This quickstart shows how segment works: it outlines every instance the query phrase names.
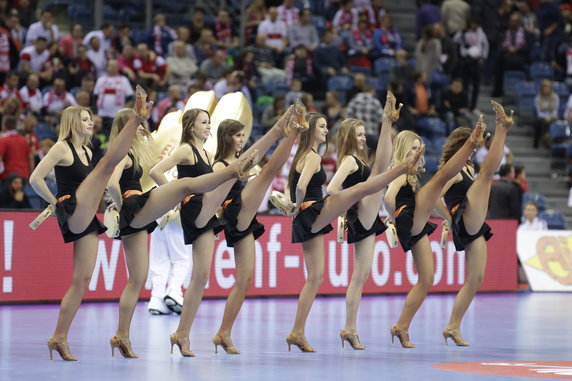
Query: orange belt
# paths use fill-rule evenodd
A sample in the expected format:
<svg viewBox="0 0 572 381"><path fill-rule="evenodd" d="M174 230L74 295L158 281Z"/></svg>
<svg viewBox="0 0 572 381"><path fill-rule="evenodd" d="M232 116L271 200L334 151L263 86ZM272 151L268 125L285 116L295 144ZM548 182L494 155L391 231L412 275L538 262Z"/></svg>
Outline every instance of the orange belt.
<svg viewBox="0 0 572 381"><path fill-rule="evenodd" d="M192 194L186 197L182 200L182 205L183 205L187 204L190 200L191 198L195 196L195 194Z"/></svg>
<svg viewBox="0 0 572 381"><path fill-rule="evenodd" d="M65 200L71 198L71 195L66 195L59 197L57 200L57 204L59 204Z"/></svg>
<svg viewBox="0 0 572 381"><path fill-rule="evenodd" d="M403 205L396 211L395 211L394 215L394 219L397 219L401 212L405 209L407 205Z"/></svg>
<svg viewBox="0 0 572 381"><path fill-rule="evenodd" d="M300 210L303 210L309 207L314 203L317 201L306 201L301 204Z"/></svg>
<svg viewBox="0 0 572 381"><path fill-rule="evenodd" d="M456 212L460 206L462 204L460 203L457 204L452 208L450 212L451 216L453 216Z"/></svg>
<svg viewBox="0 0 572 381"><path fill-rule="evenodd" d="M140 195L144 193L142 191L134 190L127 190L127 191L123 193L122 198L125 199L132 196L136 195Z"/></svg>
<svg viewBox="0 0 572 381"><path fill-rule="evenodd" d="M223 203L222 208L225 209L232 201L232 199L229 199L227 200Z"/></svg>

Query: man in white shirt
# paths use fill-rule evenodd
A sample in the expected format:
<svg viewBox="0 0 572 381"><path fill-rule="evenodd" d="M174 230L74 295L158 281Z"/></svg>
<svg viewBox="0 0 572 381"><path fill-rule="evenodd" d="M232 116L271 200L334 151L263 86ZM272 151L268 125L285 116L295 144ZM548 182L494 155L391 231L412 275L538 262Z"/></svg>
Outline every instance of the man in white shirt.
<svg viewBox="0 0 572 381"><path fill-rule="evenodd" d="M97 77L98 77L104 74L107 63L105 51L101 46L101 41L97 36L93 36L90 40L89 49L87 53L87 58L91 61L95 68Z"/></svg>
<svg viewBox="0 0 572 381"><path fill-rule="evenodd" d="M43 105L42 93L39 89L39 77L35 74L30 74L27 80L26 85L21 88L20 92L25 109L30 112L37 114L39 114Z"/></svg>
<svg viewBox="0 0 572 381"><path fill-rule="evenodd" d="M35 41L33 46L25 47L20 53L20 66L19 71L20 71L26 74L39 73L43 71L44 65L48 62L50 55L47 49L47 40L43 37L38 37Z"/></svg>
<svg viewBox="0 0 572 381"><path fill-rule="evenodd" d="M266 45L274 50L278 53L282 53L287 45L287 28L286 24L278 19L277 7L269 7L268 16L265 20L261 22L258 28L258 33L266 36Z"/></svg>
<svg viewBox="0 0 572 381"><path fill-rule="evenodd" d="M44 95L43 100L43 104L47 111L51 114L55 116L60 116L64 109L72 105L78 105L73 95L66 91L64 78L59 78L54 79L53 85L51 90Z"/></svg>
<svg viewBox="0 0 572 381"><path fill-rule="evenodd" d="M90 45L90 41L92 37L99 37L101 47L104 52L112 48L112 39L114 30L114 26L110 24L103 24L99 30L90 31L83 39L83 45L88 46Z"/></svg>
<svg viewBox="0 0 572 381"><path fill-rule="evenodd" d="M538 215L538 207L534 201L529 201L525 204L524 213L524 221L519 225L518 230L521 231L546 230L548 230L546 221L543 220L537 217Z"/></svg>
<svg viewBox="0 0 572 381"><path fill-rule="evenodd" d="M299 9L295 5L293 0L284 0L282 5L280 5L277 9L279 21L280 20L283 22L289 27L295 24L299 21Z"/></svg>
<svg viewBox="0 0 572 381"><path fill-rule="evenodd" d="M33 44L35 40L39 37L44 37L47 42L57 41L59 36L59 30L57 26L53 24L53 20L52 13L47 10L43 10L41 14L38 22L31 24L26 35L26 45L29 46Z"/></svg>
<svg viewBox="0 0 572 381"><path fill-rule="evenodd" d="M2 106L9 97L15 97L19 100L22 105L23 103L22 99L21 94L17 87L18 86L19 78L18 74L14 72L11 72L6 75L6 77L4 85L0 87L0 106Z"/></svg>
<svg viewBox="0 0 572 381"><path fill-rule="evenodd" d="M98 78L95 85L94 92L98 97L97 102L98 115L104 118L113 118L119 110L125 107L126 98L134 95L134 91L127 77L119 73L119 65L117 59L110 59L107 65L107 73Z"/></svg>

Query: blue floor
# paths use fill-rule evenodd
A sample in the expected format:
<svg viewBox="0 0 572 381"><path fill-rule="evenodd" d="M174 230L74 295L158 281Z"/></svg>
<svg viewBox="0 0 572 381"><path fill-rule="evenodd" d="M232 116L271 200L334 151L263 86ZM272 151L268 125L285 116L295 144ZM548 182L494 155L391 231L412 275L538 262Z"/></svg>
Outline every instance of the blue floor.
<svg viewBox="0 0 572 381"><path fill-rule="evenodd" d="M58 305L36 305L0 306L0 380L148 380L247 381L349 380L515 380L515 377L454 372L433 368L435 364L464 362L541 361L563 361L572 359L572 294L559 293L478 294L463 323L463 335L471 347L444 346L441 331L447 322L455 295L430 295L412 323L409 335L418 348L406 349L391 344L389 328L398 317L405 296L379 296L363 297L357 326L366 351L341 350L338 333L344 322L345 303L342 297L317 298L310 315L307 327L307 338L319 353L302 353L293 347L289 354L284 340L292 325L296 308L296 299L247 299L238 319L233 334L234 345L241 351L240 355L215 354L210 339L220 323L225 300L207 300L202 303L191 332L191 348L198 357L182 359L176 347L174 356L169 354L169 333L174 332L179 316L149 316L145 303L138 304L133 321L131 336L134 350L141 358L129 360L111 356L108 340L114 333L117 317L117 303L85 303L80 309L71 330L69 341L72 352L81 361L64 363L54 351L54 361L50 361L46 342L57 320ZM557 378L572 379L571 375Z"/></svg>

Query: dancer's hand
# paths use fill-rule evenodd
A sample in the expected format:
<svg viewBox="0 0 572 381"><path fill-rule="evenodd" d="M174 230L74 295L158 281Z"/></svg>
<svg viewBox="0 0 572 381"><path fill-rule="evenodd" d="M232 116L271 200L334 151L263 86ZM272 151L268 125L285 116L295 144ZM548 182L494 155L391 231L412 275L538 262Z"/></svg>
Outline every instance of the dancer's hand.
<svg viewBox="0 0 572 381"><path fill-rule="evenodd" d="M142 119L146 120L150 117L153 104L152 101L147 104L147 93L140 85L136 85L136 98L135 103L134 110Z"/></svg>
<svg viewBox="0 0 572 381"><path fill-rule="evenodd" d="M382 115L383 120L388 121L394 122L398 120L400 116L400 111L404 104L400 103L398 108L396 108L396 99L394 95L390 90L387 93L386 101L383 112L383 117Z"/></svg>
<svg viewBox="0 0 572 381"><path fill-rule="evenodd" d="M301 129L305 130L309 128L309 123L306 119L306 115L307 111L305 107L302 102L298 99L296 102L295 107L295 122L299 124Z"/></svg>
<svg viewBox="0 0 572 381"><path fill-rule="evenodd" d="M425 150L425 146L426 145L422 144L415 154L408 155L402 163L404 167L406 175L418 175L426 170L420 165L419 161Z"/></svg>
<svg viewBox="0 0 572 381"><path fill-rule="evenodd" d="M293 124L294 114L294 107L292 104L283 115L279 119L276 123L277 128L280 130L281 134L285 137L289 136L292 130L298 126Z"/></svg>
<svg viewBox="0 0 572 381"><path fill-rule="evenodd" d="M490 136L490 134L484 135L485 129L486 131L487 126L484 121L484 117L481 113L475 127L472 132L470 138L471 142L474 144L475 148L479 148L479 147L483 146L486 139L486 137Z"/></svg>
<svg viewBox="0 0 572 381"><path fill-rule="evenodd" d="M514 122L514 110L510 110L510 116L507 116L504 109L502 105L495 101L491 100L491 104L496 114L496 123L501 125L508 129L513 126Z"/></svg>

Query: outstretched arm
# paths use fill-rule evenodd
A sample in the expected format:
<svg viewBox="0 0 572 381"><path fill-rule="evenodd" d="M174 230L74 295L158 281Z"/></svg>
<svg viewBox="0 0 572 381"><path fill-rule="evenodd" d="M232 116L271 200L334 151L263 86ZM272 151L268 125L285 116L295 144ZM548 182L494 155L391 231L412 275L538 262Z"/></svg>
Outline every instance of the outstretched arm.
<svg viewBox="0 0 572 381"><path fill-rule="evenodd" d="M116 167L107 185L107 189L109 194L119 210L121 209L122 203L122 198L121 191L119 183L122 173L126 166L127 160L127 155Z"/></svg>

